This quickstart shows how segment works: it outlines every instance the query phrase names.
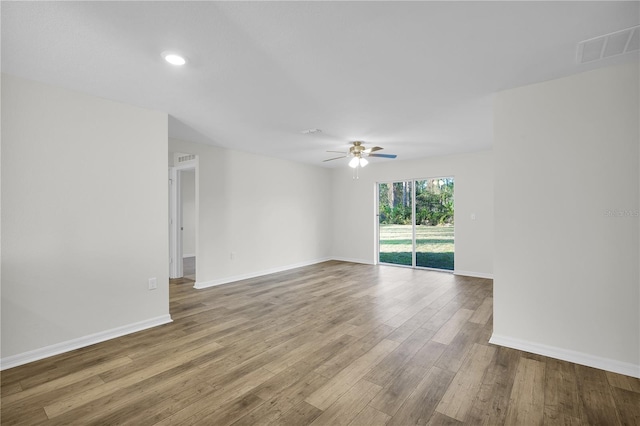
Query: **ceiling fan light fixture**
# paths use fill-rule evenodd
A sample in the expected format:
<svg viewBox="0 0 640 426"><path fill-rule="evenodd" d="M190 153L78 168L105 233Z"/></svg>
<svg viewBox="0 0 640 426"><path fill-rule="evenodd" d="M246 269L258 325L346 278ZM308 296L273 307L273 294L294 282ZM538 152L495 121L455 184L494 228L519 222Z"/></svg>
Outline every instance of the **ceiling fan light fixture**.
<svg viewBox="0 0 640 426"><path fill-rule="evenodd" d="M373 153L383 149L382 147L376 146L370 148L366 148L363 146L361 141L353 141L352 144L347 152L339 151L326 151L329 152L334 152L342 154L341 156L327 159L322 161L324 162L336 160L344 158L351 158L348 164L350 167L354 169L354 178L357 178L357 167L364 167L370 162L364 157L396 158L396 154L385 154Z"/></svg>

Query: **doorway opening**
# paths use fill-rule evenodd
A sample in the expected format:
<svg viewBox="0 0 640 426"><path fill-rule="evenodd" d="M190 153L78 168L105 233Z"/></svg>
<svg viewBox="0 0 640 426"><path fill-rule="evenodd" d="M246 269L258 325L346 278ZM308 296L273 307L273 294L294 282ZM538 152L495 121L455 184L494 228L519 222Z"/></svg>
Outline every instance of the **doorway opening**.
<svg viewBox="0 0 640 426"><path fill-rule="evenodd" d="M378 219L378 263L450 271L454 271L454 177L438 177L426 179L378 183L377 193Z"/></svg>
<svg viewBox="0 0 640 426"><path fill-rule="evenodd" d="M196 281L197 238L198 186L197 156L192 154L173 153L174 166L169 168L169 246L170 250L169 263L169 277L173 279L178 278L184 278Z"/></svg>
<svg viewBox="0 0 640 426"><path fill-rule="evenodd" d="M183 277L195 281L196 267L196 246L195 241L196 237L195 226L196 211L195 207L196 203L195 180L195 169L179 170L181 190L180 188L181 222Z"/></svg>

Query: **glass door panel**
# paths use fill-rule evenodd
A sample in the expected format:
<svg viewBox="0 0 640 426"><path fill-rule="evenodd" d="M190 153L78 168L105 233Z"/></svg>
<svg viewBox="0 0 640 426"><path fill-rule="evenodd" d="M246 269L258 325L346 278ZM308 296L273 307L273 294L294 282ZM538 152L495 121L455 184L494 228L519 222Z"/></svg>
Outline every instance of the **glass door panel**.
<svg viewBox="0 0 640 426"><path fill-rule="evenodd" d="M454 270L454 178L434 178L432 179L415 181L415 199L416 209L415 213L416 257L416 266L421 267L449 270Z"/></svg>
<svg viewBox="0 0 640 426"><path fill-rule="evenodd" d="M382 183L378 185L379 251L379 262L402 265L413 266L413 254L412 187L413 181L400 181L402 182Z"/></svg>

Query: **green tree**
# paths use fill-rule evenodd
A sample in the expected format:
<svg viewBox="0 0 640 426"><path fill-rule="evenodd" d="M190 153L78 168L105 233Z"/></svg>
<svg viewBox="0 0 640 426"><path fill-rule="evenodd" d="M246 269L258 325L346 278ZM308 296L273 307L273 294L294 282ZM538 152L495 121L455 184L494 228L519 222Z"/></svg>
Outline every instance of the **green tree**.
<svg viewBox="0 0 640 426"><path fill-rule="evenodd" d="M434 225L453 224L454 217L453 196L453 179L449 178L439 178L422 181L418 181L416 185L416 219L418 224L429 225Z"/></svg>

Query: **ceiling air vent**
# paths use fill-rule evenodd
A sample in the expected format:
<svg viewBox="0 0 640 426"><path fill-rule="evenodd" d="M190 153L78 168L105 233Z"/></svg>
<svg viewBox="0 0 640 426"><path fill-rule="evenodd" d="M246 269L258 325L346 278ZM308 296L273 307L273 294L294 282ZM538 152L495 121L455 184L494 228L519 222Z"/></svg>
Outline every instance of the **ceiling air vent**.
<svg viewBox="0 0 640 426"><path fill-rule="evenodd" d="M577 63L586 63L610 57L633 52L638 52L640 48L640 26L636 26L630 28L582 41L578 43L577 52Z"/></svg>
<svg viewBox="0 0 640 426"><path fill-rule="evenodd" d="M178 163L182 163L190 161L195 159L196 156L192 154L188 154L190 155L186 155L178 156L177 161Z"/></svg>

